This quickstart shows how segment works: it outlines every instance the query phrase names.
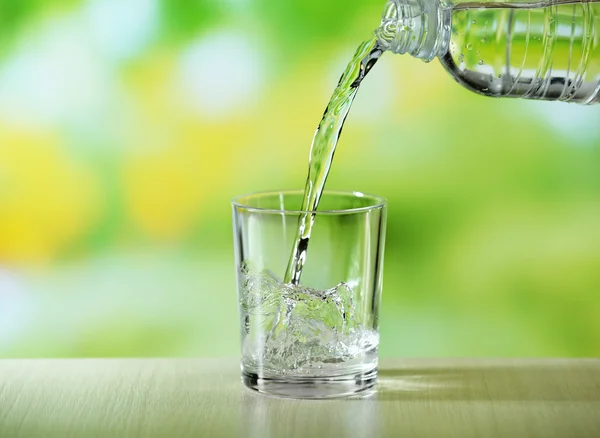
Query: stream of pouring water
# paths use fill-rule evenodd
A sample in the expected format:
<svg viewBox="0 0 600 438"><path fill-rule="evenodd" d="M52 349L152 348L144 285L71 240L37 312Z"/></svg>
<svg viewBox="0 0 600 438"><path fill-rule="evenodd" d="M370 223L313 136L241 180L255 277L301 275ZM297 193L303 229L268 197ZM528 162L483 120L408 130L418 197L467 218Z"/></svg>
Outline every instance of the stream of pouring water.
<svg viewBox="0 0 600 438"><path fill-rule="evenodd" d="M309 167L301 210L305 212L299 219L294 246L284 277L284 283L298 285L306 259L308 246L315 218L315 213L329 173L338 141L345 121L361 83L382 54L384 50L379 44L377 38L374 36L359 46L350 62L341 77L335 89L314 136L310 152Z"/></svg>

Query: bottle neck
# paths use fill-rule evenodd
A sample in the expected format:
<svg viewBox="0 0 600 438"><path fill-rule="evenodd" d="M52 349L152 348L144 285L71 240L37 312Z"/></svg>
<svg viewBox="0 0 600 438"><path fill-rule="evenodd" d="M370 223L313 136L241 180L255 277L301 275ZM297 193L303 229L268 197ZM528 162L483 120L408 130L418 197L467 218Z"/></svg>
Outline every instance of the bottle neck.
<svg viewBox="0 0 600 438"><path fill-rule="evenodd" d="M438 56L443 56L448 51L451 29L451 7L442 0L388 0L383 12L381 25L375 32L381 46L386 49L398 54L408 54L428 62Z"/></svg>

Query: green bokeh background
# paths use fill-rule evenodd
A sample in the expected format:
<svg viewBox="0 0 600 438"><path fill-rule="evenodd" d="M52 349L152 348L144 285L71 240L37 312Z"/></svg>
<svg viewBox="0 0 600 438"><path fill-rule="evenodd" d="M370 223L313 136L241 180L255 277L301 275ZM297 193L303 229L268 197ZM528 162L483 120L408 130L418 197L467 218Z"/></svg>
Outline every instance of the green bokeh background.
<svg viewBox="0 0 600 438"><path fill-rule="evenodd" d="M303 186L311 137L338 77L355 48L377 26L384 1L151 0L11 0L0 3L0 357L159 356L237 356L239 345L229 199L241 193ZM375 67L359 93L340 142L328 188L378 193L389 200L387 244L381 326L382 356L598 356L600 350L600 108L553 103L487 99L470 93L455 83L439 65L387 53Z"/></svg>

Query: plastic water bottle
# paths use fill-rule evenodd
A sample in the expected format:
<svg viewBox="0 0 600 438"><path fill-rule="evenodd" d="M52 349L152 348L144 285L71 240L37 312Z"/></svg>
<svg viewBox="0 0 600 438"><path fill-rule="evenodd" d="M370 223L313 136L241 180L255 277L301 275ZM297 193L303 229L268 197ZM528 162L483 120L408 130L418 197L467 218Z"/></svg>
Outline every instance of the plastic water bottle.
<svg viewBox="0 0 600 438"><path fill-rule="evenodd" d="M376 32L380 44L386 49L399 54L407 53L428 62L437 57L448 72L459 83L466 88L480 94L493 97L514 97L575 102L583 104L600 103L600 0L544 0L540 2L521 0L467 2L460 0L453 2L434 0L389 0L384 10L381 26Z"/></svg>

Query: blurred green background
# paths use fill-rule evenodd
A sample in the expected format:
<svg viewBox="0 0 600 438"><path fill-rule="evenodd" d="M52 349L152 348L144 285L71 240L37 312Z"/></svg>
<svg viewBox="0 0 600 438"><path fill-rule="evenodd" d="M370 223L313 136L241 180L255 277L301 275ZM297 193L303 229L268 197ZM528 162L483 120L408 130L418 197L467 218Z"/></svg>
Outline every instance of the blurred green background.
<svg viewBox="0 0 600 438"><path fill-rule="evenodd" d="M0 357L137 356L237 356L238 326L229 201L233 196L258 190L300 188L304 183L310 141L332 89L355 48L377 26L384 1L148 0L11 0L0 2ZM374 192L390 200L381 329L382 356L595 356L600 354L600 107L482 98L459 87L435 60L431 64L387 53L364 82L341 139L328 188Z"/></svg>

